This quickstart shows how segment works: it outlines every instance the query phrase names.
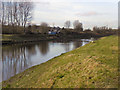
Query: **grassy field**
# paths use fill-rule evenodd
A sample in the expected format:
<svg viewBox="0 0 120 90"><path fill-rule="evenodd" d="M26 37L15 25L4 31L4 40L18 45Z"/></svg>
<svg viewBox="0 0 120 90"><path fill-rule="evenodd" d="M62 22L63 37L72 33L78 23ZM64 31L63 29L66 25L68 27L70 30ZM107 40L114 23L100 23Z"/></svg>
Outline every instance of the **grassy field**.
<svg viewBox="0 0 120 90"><path fill-rule="evenodd" d="M13 77L8 80L3 82L3 87L8 88L117 88L118 86L118 37L116 36L109 36L107 37L102 37L102 38L98 40L85 45L86 46L81 47L69 52L61 55L50 60L45 63L38 65L28 69L21 73Z"/></svg>

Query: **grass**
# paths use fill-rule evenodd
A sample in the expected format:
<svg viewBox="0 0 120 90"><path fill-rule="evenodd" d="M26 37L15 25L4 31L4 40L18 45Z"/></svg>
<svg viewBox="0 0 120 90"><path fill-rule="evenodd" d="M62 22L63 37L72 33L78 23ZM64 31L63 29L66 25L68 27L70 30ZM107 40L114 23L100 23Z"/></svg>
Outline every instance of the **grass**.
<svg viewBox="0 0 120 90"><path fill-rule="evenodd" d="M4 34L3 33L2 38L1 40L3 45L17 44L30 43L41 41L45 40L49 40L54 39L48 36L49 35L35 34L30 34L26 35L22 34Z"/></svg>
<svg viewBox="0 0 120 90"><path fill-rule="evenodd" d="M26 44L36 42L47 40L59 40L57 41L64 40L62 41L76 39L81 39L79 38L83 39L88 38L86 39L93 37L97 38L100 37L106 36L110 36L112 34L102 34L98 35L95 33L87 33L84 32L80 33L62 33L55 35L41 34L4 34L0 35L1 36L3 37L0 39L1 42L2 40L2 45L18 44Z"/></svg>
<svg viewBox="0 0 120 90"><path fill-rule="evenodd" d="M3 34L2 37L2 41L28 41L32 40L30 41L40 39L44 37L45 38L43 35L26 35L22 34L24 35L20 34ZM34 38L33 39L33 37L34 37Z"/></svg>
<svg viewBox="0 0 120 90"><path fill-rule="evenodd" d="M67 53L61 55L50 60L45 63L39 64L41 65L34 66L15 76L6 81L3 82L3 87L6 88L118 88L118 37L116 36L110 36L108 37L104 37L98 40L85 45L86 46L81 47Z"/></svg>

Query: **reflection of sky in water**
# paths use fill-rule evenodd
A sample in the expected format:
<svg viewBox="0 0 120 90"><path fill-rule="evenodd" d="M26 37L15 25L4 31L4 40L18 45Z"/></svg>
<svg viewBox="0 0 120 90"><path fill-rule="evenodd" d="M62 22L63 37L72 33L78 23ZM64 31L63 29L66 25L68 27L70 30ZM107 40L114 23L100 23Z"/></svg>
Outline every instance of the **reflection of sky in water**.
<svg viewBox="0 0 120 90"><path fill-rule="evenodd" d="M0 83L2 80L2 60L0 60Z"/></svg>
<svg viewBox="0 0 120 90"><path fill-rule="evenodd" d="M37 54L36 54L32 56L30 57L32 58L30 58L33 65L32 66L45 62L52 58L53 58L61 54L62 53L68 52L69 51L73 49L73 43L61 44L63 43L54 43L50 42L49 45L49 51L46 53L48 54L42 55L37 46L36 47ZM33 61L33 59L34 59L34 60Z"/></svg>
<svg viewBox="0 0 120 90"><path fill-rule="evenodd" d="M2 61L3 67L2 71L3 76L3 80L7 80L8 79L12 76L13 76L17 73L19 73L28 68L35 65L46 62L47 61L50 59L62 54L63 53L70 51L81 46L83 46L89 42L90 41L92 40L89 39L80 39L82 40L77 40L65 43L55 42L45 41L47 42L41 42L37 44L25 46L18 47L16 46L15 48L13 47L8 50L4 50L3 48L3 63ZM1 67L1 62L0 65Z"/></svg>

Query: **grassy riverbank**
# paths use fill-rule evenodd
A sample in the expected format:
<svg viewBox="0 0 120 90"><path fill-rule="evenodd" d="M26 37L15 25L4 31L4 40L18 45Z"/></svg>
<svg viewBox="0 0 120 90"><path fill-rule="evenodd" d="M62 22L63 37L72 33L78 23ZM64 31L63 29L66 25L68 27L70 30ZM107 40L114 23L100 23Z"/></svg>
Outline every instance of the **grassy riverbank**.
<svg viewBox="0 0 120 90"><path fill-rule="evenodd" d="M2 40L2 45L18 44L26 44L30 43L28 44L41 41L50 40L59 40L57 41L61 40L65 40L63 41L68 40L75 39L80 38L78 39L82 38L80 39L84 38L82 39L88 38L92 38L90 37L96 38L106 36L112 35L110 34L104 34L106 35L102 34L88 33L76 33L68 32L70 33L61 34L63 33L55 35L41 34L3 34L2 37L1 42Z"/></svg>
<svg viewBox="0 0 120 90"><path fill-rule="evenodd" d="M14 44L27 43L36 42L44 40L50 40L54 38L52 37L48 37L47 35L35 34L31 34L33 35L29 34L28 35L22 34L3 34L2 37L2 44L5 45Z"/></svg>
<svg viewBox="0 0 120 90"><path fill-rule="evenodd" d="M110 36L106 37L102 37L102 38L98 40L85 45L86 46L81 47L69 52L61 55L50 60L45 63L38 65L26 70L23 72L13 77L8 80L3 82L3 87L10 88L8 87L15 88L22 88L20 87L29 88L117 88L118 86L118 37L116 36Z"/></svg>

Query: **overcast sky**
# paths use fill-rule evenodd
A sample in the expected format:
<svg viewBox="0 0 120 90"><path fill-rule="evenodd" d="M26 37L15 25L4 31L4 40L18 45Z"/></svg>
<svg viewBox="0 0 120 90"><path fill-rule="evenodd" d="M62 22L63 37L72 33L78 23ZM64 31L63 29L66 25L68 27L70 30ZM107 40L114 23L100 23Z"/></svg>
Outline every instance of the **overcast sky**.
<svg viewBox="0 0 120 90"><path fill-rule="evenodd" d="M108 26L113 28L117 28L118 26L118 1L120 0L35 0L34 3L35 6L33 12L34 10L33 19L32 23L36 24L40 24L42 22L46 22L50 25L52 26L54 22L55 26L58 26L63 27L66 20L70 20L72 24L74 20L78 20L83 23L84 28L92 28L94 26Z"/></svg>

